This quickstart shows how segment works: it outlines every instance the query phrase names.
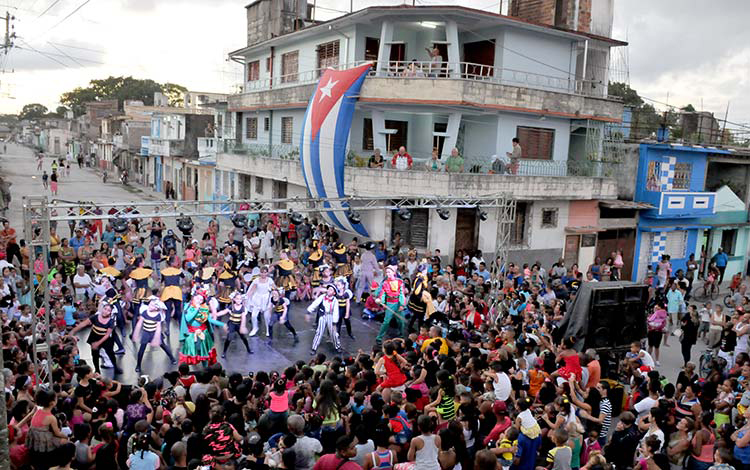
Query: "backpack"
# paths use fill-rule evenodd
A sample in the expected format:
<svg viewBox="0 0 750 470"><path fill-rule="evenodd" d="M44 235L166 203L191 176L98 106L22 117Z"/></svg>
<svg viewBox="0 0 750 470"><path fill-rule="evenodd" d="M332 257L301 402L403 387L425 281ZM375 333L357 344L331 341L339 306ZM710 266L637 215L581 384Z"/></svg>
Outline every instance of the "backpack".
<svg viewBox="0 0 750 470"><path fill-rule="evenodd" d="M397 444L404 444L410 441L412 435L412 431L411 424L401 416L399 414L394 418L390 418L389 423L395 435L395 440Z"/></svg>

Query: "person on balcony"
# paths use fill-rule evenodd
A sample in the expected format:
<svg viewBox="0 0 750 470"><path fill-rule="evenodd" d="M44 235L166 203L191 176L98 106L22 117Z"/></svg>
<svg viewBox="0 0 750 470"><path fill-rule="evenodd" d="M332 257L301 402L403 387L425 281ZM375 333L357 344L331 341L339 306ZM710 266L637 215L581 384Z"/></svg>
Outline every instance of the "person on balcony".
<svg viewBox="0 0 750 470"><path fill-rule="evenodd" d="M442 171L443 167L443 163L441 162L439 157L437 148L433 148L432 153L431 159L425 163L426 169L427 171L438 172Z"/></svg>
<svg viewBox="0 0 750 470"><path fill-rule="evenodd" d="M404 146L401 146L396 154L392 158L391 164L394 169L403 170L412 170L413 161L412 157L407 152Z"/></svg>
<svg viewBox="0 0 750 470"><path fill-rule="evenodd" d="M431 65L430 63L429 69L428 76L432 78L438 77L438 76L441 71L443 60L443 58L436 44L432 49L428 48L425 48L430 58Z"/></svg>
<svg viewBox="0 0 750 470"><path fill-rule="evenodd" d="M506 155L510 158L510 162L509 169L511 174L517 174L519 166L520 159L522 156L522 148L520 144L520 140L515 136L512 140L512 152L506 152Z"/></svg>
<svg viewBox="0 0 750 470"><path fill-rule="evenodd" d="M403 77L409 78L424 77L424 73L416 59L412 59L407 68L404 72Z"/></svg>
<svg viewBox="0 0 750 470"><path fill-rule="evenodd" d="M446 172L463 173L465 169L464 166L464 158L460 156L457 148L452 148L450 156L446 162L445 166Z"/></svg>
<svg viewBox="0 0 750 470"><path fill-rule="evenodd" d="M384 160L381 154L381 150L378 148L376 148L373 155L369 158L368 167L371 168L384 168Z"/></svg>

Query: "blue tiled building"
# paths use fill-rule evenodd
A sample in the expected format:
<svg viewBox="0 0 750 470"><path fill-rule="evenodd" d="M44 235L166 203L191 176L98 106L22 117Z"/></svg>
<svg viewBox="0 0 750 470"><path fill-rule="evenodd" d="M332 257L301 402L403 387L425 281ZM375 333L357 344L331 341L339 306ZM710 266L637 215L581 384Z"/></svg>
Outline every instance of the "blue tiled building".
<svg viewBox="0 0 750 470"><path fill-rule="evenodd" d="M716 213L716 193L705 191L705 179L709 155L730 154L725 150L705 147L658 143L642 143L640 147L635 196L636 201L650 204L654 208L641 211L636 234L636 257L631 279L639 281L644 279L649 269L655 269L655 265L664 254L670 255L673 270L684 269L691 253L699 260L704 239L704 232L713 228L710 224Z"/></svg>

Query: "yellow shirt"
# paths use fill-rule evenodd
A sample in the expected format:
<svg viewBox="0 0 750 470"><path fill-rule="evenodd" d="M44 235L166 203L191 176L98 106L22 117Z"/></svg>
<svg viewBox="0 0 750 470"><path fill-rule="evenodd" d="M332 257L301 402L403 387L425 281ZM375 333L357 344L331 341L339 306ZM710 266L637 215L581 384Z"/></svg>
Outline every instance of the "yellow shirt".
<svg viewBox="0 0 750 470"><path fill-rule="evenodd" d="M502 439L497 447L500 449L506 449L510 450L512 447L517 446L518 442L517 440L512 442L507 439ZM502 458L507 461L513 460L513 453L509 451L502 453Z"/></svg>
<svg viewBox="0 0 750 470"><path fill-rule="evenodd" d="M449 352L448 344L446 339L441 337L434 338L430 338L424 341L422 345L421 350L423 352L434 342L439 339L442 343L438 351L440 355L447 355Z"/></svg>

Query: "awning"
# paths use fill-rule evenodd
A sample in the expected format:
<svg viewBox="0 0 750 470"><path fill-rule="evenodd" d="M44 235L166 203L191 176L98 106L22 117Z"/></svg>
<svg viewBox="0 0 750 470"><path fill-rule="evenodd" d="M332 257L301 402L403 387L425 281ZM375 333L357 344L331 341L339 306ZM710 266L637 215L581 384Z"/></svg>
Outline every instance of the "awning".
<svg viewBox="0 0 750 470"><path fill-rule="evenodd" d="M600 200L599 203L600 205L608 208L617 209L633 209L638 210L655 209L656 207L650 204L641 202L621 200Z"/></svg>
<svg viewBox="0 0 750 470"><path fill-rule="evenodd" d="M740 223L735 223L717 224L713 224L710 228L717 229L736 229L748 227L750 226L750 222L744 222Z"/></svg>
<svg viewBox="0 0 750 470"><path fill-rule="evenodd" d="M589 234L601 232L607 230L598 226L568 226L564 228L566 232L576 234Z"/></svg>

